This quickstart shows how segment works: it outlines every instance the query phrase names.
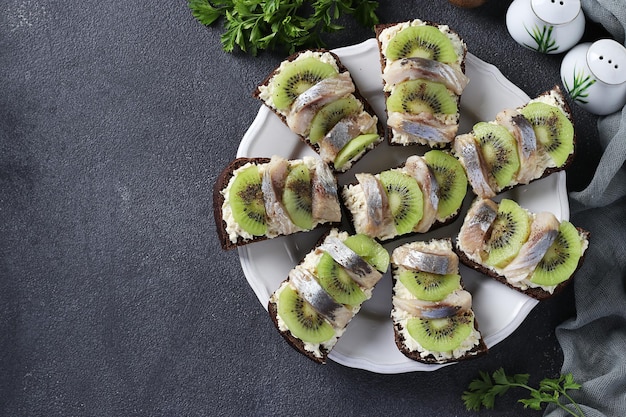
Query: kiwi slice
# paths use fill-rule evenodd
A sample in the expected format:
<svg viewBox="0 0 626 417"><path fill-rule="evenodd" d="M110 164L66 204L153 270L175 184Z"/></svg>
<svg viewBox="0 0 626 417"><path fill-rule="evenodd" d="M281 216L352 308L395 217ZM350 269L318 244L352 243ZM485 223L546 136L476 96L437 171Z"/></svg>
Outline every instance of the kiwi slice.
<svg viewBox="0 0 626 417"><path fill-rule="evenodd" d="M267 230L266 215L262 190L261 186L262 180L256 165L251 165L236 174L229 191L229 202L235 222L244 230L254 236L260 236L265 234Z"/></svg>
<svg viewBox="0 0 626 417"><path fill-rule="evenodd" d="M444 221L459 210L467 192L468 182L467 176L464 169L458 160L449 153L439 150L432 150L424 153L424 158L427 164L432 171L436 179L438 185L438 189L437 193L439 201L437 209L437 218Z"/></svg>
<svg viewBox="0 0 626 417"><path fill-rule="evenodd" d="M560 224L558 234L555 240L539 263L531 276L530 281L537 284L545 286L551 286L556 285L570 278L577 268L582 252L582 244L580 234L574 225L567 221L562 221Z"/></svg>
<svg viewBox="0 0 626 417"><path fill-rule="evenodd" d="M307 57L287 63L275 77L273 81L274 89L272 93L272 100L275 107L280 110L288 108L297 97L323 79L332 77L338 74L335 68L331 65L313 57Z"/></svg>
<svg viewBox="0 0 626 417"><path fill-rule="evenodd" d="M418 26L410 26L400 31L390 40L385 52L387 59L394 60L410 57L417 57L430 59L449 64L456 62L458 58L457 54L451 41L447 36L436 27L429 25L422 25Z"/></svg>
<svg viewBox="0 0 626 417"><path fill-rule="evenodd" d="M449 294L460 287L460 275L456 274L451 274L441 275L428 272L404 269L398 274L398 279L417 299L428 301L439 301L443 299Z"/></svg>
<svg viewBox="0 0 626 417"><path fill-rule="evenodd" d="M471 334L474 326L474 317L471 312L467 311L463 313L444 318L436 319L411 318L407 322L406 328L410 336L416 340L424 349L435 352L446 352L451 351L459 347L464 340Z"/></svg>
<svg viewBox="0 0 626 417"><path fill-rule="evenodd" d="M311 127L309 135L310 142L314 144L324 137L340 120L350 115L359 113L361 111L361 107L355 96L349 96L332 102L326 105L319 110L311 121Z"/></svg>
<svg viewBox="0 0 626 417"><path fill-rule="evenodd" d="M492 224L491 234L487 242L487 259L484 261L489 265L497 267L504 267L517 255L523 245L527 240L530 233L530 218L527 212L515 201L508 199L503 199L499 204L496 218Z"/></svg>
<svg viewBox="0 0 626 417"><path fill-rule="evenodd" d="M305 342L318 344L326 341L332 338L335 334L334 330L330 324L305 300L299 295L295 289L290 286L286 286L280 293L278 300L277 314L285 323L290 332L296 337Z"/></svg>
<svg viewBox="0 0 626 417"><path fill-rule="evenodd" d="M512 134L505 127L492 123L484 122L480 122L473 126L473 132L480 146L482 156L487 166L488 171L494 178L500 190L510 184L519 170L520 164L516 141Z"/></svg>
<svg viewBox="0 0 626 417"><path fill-rule="evenodd" d="M416 79L403 82L397 85L387 100L387 107L388 111L415 114L423 113L424 112L434 114L440 113L445 114L456 114L458 111L456 96L442 84L421 79Z"/></svg>
<svg viewBox="0 0 626 417"><path fill-rule="evenodd" d="M321 255L317 268L317 276L320 284L336 302L353 306L359 305L368 298L356 281L352 279L344 269L327 252ZM389 253L382 245L374 240L370 237L362 234L358 234L347 237L343 243L372 266L382 272L387 270L389 263Z"/></svg>
<svg viewBox="0 0 626 417"><path fill-rule="evenodd" d="M423 194L415 179L396 170L390 170L380 173L379 178L386 191L390 208L394 221L396 232L401 235L411 232L423 216Z"/></svg>
<svg viewBox="0 0 626 417"><path fill-rule="evenodd" d="M373 143L377 141L380 137L376 132L371 134L366 134L360 135L350 140L337 154L333 163L335 169L340 169L364 150Z"/></svg>
<svg viewBox="0 0 626 417"><path fill-rule="evenodd" d="M538 145L548 153L558 168L563 165L574 151L574 128L568 117L557 107L541 102L534 102L528 104L521 109L521 113L532 124L537 140Z"/></svg>
<svg viewBox="0 0 626 417"><path fill-rule="evenodd" d="M369 236L362 234L354 234L356 235L349 236L343 243L360 256L369 264L381 272L386 272L388 268L390 259L389 252L379 243Z"/></svg>
<svg viewBox="0 0 626 417"><path fill-rule="evenodd" d="M368 298L355 280L354 281L342 267L327 253L323 253L321 256L317 266L317 270L316 274L320 284L329 295L338 303L354 306L359 305Z"/></svg>
<svg viewBox="0 0 626 417"><path fill-rule="evenodd" d="M299 164L291 169L285 180L285 185L282 198L283 203L288 214L293 223L302 229L309 230L313 228L312 203L312 192L310 175L309 170L305 164Z"/></svg>

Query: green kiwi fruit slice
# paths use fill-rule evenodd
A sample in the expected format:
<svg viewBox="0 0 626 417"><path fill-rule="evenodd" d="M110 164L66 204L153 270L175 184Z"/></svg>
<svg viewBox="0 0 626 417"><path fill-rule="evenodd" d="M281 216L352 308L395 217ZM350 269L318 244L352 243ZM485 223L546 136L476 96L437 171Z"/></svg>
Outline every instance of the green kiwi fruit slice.
<svg viewBox="0 0 626 417"><path fill-rule="evenodd" d="M480 146L482 156L487 166L488 171L495 179L499 189L501 189L511 184L519 169L520 163L517 147L517 143L514 137L505 127L492 123L484 122L480 122L473 126L473 132Z"/></svg>
<svg viewBox="0 0 626 417"><path fill-rule="evenodd" d="M311 121L311 127L309 135L309 139L311 143L315 144L321 139L342 119L353 114L357 114L361 111L361 107L355 96L350 96L333 101L326 105L319 110Z"/></svg>
<svg viewBox="0 0 626 417"><path fill-rule="evenodd" d="M369 236L362 234L354 234L356 235L349 236L343 243L364 259L367 263L371 265L379 271L384 273L388 269L390 258L389 252L379 243Z"/></svg>
<svg viewBox="0 0 626 417"><path fill-rule="evenodd" d="M449 64L456 62L458 58L457 54L451 41L447 36L436 27L429 25L421 25L419 26L410 26L400 31L390 40L385 52L386 58L390 60L412 57L426 58Z"/></svg>
<svg viewBox="0 0 626 417"><path fill-rule="evenodd" d="M563 166L569 157L574 151L574 128L568 117L557 107L541 102L533 102L525 106L520 110L523 116L532 124L537 140L538 146L542 147L550 156L557 167Z"/></svg>
<svg viewBox="0 0 626 417"><path fill-rule="evenodd" d="M333 163L335 169L340 169L347 163L357 156L360 153L373 143L377 141L380 137L376 132L372 134L366 134L360 135L350 140L337 154Z"/></svg>
<svg viewBox="0 0 626 417"><path fill-rule="evenodd" d="M439 150L432 150L424 153L424 158L427 164L432 171L436 179L438 186L437 194L439 199L437 210L437 218L444 221L459 210L467 192L468 180L464 169L458 160L449 153Z"/></svg>
<svg viewBox="0 0 626 417"><path fill-rule="evenodd" d="M359 305L368 298L355 280L354 281L342 267L327 253L323 253L321 256L317 266L317 276L320 284L329 295L338 303L354 306Z"/></svg>
<svg viewBox="0 0 626 417"><path fill-rule="evenodd" d="M415 339L424 349L435 352L446 352L451 351L459 347L464 340L471 334L474 326L474 317L472 313L468 311L463 313L444 318L436 319L411 318L407 322L406 328L411 337Z"/></svg>
<svg viewBox="0 0 626 417"><path fill-rule="evenodd" d="M321 255L317 268L317 276L320 284L336 302L353 306L359 305L368 298L356 281L353 280L348 274L327 252ZM344 244L376 269L382 272L387 270L389 263L389 253L382 245L374 240L370 237L362 234L358 234L347 237L343 242Z"/></svg>
<svg viewBox="0 0 626 417"><path fill-rule="evenodd" d="M295 289L290 286L286 286L279 294L278 301L277 313L284 322L291 333L299 339L305 342L318 344L326 341L332 338L335 334L334 330L330 324L306 301L299 295Z"/></svg>
<svg viewBox="0 0 626 417"><path fill-rule="evenodd" d="M574 225L567 221L562 221L560 224L558 234L555 240L542 259L537 266L530 279L531 282L545 286L551 286L556 285L570 278L577 268L582 252L582 244L580 234Z"/></svg>
<svg viewBox="0 0 626 417"><path fill-rule="evenodd" d="M455 114L458 112L457 99L455 95L442 84L421 79L404 81L397 85L387 100L387 107L388 111L415 114L423 113L424 112L434 114Z"/></svg>
<svg viewBox="0 0 626 417"><path fill-rule="evenodd" d="M502 199L498 206L496 217L492 224L491 234L487 242L487 257L485 261L488 265L499 267L504 267L518 254L522 246L527 240L530 233L530 226L531 222L528 213L515 201L508 199Z"/></svg>
<svg viewBox="0 0 626 417"><path fill-rule="evenodd" d="M282 198L283 203L288 214L293 223L302 229L309 230L313 228L312 203L312 195L311 180L309 170L305 164L299 164L291 169L285 180L285 185Z"/></svg>
<svg viewBox="0 0 626 417"><path fill-rule="evenodd" d="M275 107L280 110L288 108L297 97L323 79L332 77L338 74L335 68L331 65L313 57L308 57L287 63L275 77L273 81L274 89L272 93L272 100Z"/></svg>
<svg viewBox="0 0 626 417"><path fill-rule="evenodd" d="M244 230L254 236L262 236L267 232L266 214L261 186L262 180L256 165L251 165L236 174L229 191L229 202L235 222Z"/></svg>
<svg viewBox="0 0 626 417"><path fill-rule="evenodd" d="M453 291L460 287L460 275L456 274L451 274L441 275L428 272L404 269L398 274L398 279L417 299L428 301L440 301Z"/></svg>
<svg viewBox="0 0 626 417"><path fill-rule="evenodd" d="M423 216L423 194L415 179L396 170L388 170L380 173L379 177L381 182L384 187L388 197L389 205L394 221L395 228L398 234L405 234L411 232Z"/></svg>

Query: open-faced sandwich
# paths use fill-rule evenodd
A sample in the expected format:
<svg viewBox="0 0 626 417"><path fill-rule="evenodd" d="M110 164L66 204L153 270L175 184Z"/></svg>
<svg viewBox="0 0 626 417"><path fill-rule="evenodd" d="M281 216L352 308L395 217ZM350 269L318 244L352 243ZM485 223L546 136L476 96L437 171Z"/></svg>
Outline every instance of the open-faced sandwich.
<svg viewBox="0 0 626 417"><path fill-rule="evenodd" d="M389 265L389 254L383 246L365 235L350 235L333 228L307 256L289 272L288 277L269 298L268 311L277 329L287 342L298 351L317 363L325 363L327 356L344 332L349 322L360 309L363 302L371 297L373 289L387 270Z"/></svg>
<svg viewBox="0 0 626 417"><path fill-rule="evenodd" d="M455 137L453 151L465 168L470 185L477 196L484 198L490 198L505 190L520 184L526 184L566 168L573 161L575 145L575 134L570 110L559 87L544 93L517 109L506 109L498 114L495 121L477 123L471 132Z"/></svg>
<svg viewBox="0 0 626 417"><path fill-rule="evenodd" d="M228 250L249 243L299 232L311 230L323 224L335 224L341 222L341 209L337 189L336 179L329 167L318 158L309 157L293 160L287 160L277 155L271 158L237 158L226 167L216 181L213 193L214 214L217 232L223 248Z"/></svg>
<svg viewBox="0 0 626 417"><path fill-rule="evenodd" d="M467 47L459 35L447 26L415 19L411 21L376 26L376 35L379 46L387 114L388 140L391 145L402 145L421 144L433 147L444 147L450 145L457 133L459 122L459 108L460 96L469 81L464 72Z"/></svg>
<svg viewBox="0 0 626 417"><path fill-rule="evenodd" d="M330 165L335 171L342 172L346 171L367 152L383 141L384 128L370 106L357 89L349 72L334 53L322 49L302 51L290 56L263 81L254 92L254 96L258 98L281 118L294 133L321 155L322 160Z"/></svg>
<svg viewBox="0 0 626 417"><path fill-rule="evenodd" d="M490 199L476 198L467 213L457 237L456 250L463 263L505 284L514 289L540 300L551 297L563 289L571 280L575 272L582 263L589 240L588 232L574 226L568 221L560 221L550 212L530 212L511 199L502 199L498 204Z"/></svg>
<svg viewBox="0 0 626 417"><path fill-rule="evenodd" d="M391 261L393 288L393 308L391 314L394 330L396 344L401 352L410 359L431 364L441 364L475 357L487 352L472 309L472 296L463 286L459 270L459 259L453 250L451 239L434 239L428 242L412 242L399 246L392 252Z"/></svg>
<svg viewBox="0 0 626 417"><path fill-rule="evenodd" d="M423 157L418 155L410 156L402 166L375 174L367 173L359 173L355 175L358 182L344 186L341 195L343 202L349 213L349 217L356 232L365 234L382 241L413 233L424 233L439 225L447 224L457 217L468 188L466 175L458 160L445 150L429 150Z"/></svg>

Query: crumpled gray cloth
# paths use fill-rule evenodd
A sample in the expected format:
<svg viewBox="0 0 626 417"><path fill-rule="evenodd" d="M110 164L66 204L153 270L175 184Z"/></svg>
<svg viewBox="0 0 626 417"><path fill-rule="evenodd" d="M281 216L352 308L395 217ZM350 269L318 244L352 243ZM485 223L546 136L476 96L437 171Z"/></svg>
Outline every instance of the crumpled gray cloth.
<svg viewBox="0 0 626 417"><path fill-rule="evenodd" d="M626 172L623 166L626 159L626 108L616 113L599 118L598 125L600 144L604 151L593 179L585 190L570 193L572 208L572 223L590 231L590 243L583 266L578 272L574 282L577 316L556 327L556 334L564 354L562 373L572 372L576 381L583 385L580 391L572 391L572 396L579 404L587 417L626 417ZM587 18L600 23L622 44L626 44L626 7L623 0L582 0L583 10ZM552 406L546 410L545 415L551 417L560 417L568 415L565 411Z"/></svg>

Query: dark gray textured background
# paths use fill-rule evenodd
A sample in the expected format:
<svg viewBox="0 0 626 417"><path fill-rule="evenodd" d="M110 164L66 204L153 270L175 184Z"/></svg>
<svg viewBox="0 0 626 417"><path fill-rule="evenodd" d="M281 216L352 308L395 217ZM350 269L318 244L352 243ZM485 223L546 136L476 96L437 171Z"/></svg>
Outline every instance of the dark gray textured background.
<svg viewBox="0 0 626 417"><path fill-rule="evenodd" d="M239 141L258 111L259 102L251 97L252 90L285 55L266 52L257 57L221 51L221 24L207 29L193 19L184 0L139 2L109 0L73 2L34 0L5 0L0 3L0 416L149 416L389 415L467 416L460 395L479 370L492 371L503 365L509 372L531 372L531 382L559 373L563 355L554 336L554 327L575 314L572 288L535 308L515 333L492 349L488 356L430 373L380 375L331 363L321 367L305 359L283 342L243 276L236 251L224 253L219 247L212 215L211 188L217 175L235 156ZM545 56L521 48L507 34L503 18L510 1L493 0L477 10L459 9L442 0L382 1L378 13L382 23L419 18L448 24L463 36L472 54L499 67L503 74L532 97L559 83L560 56ZM574 106L580 153L568 173L569 190L579 190L589 181L600 154L594 117ZM349 45L372 37L372 32L348 22L348 30L328 38L330 48ZM538 415L515 403L517 392L500 399L491 415ZM591 24L585 39L594 39L603 33Z"/></svg>

